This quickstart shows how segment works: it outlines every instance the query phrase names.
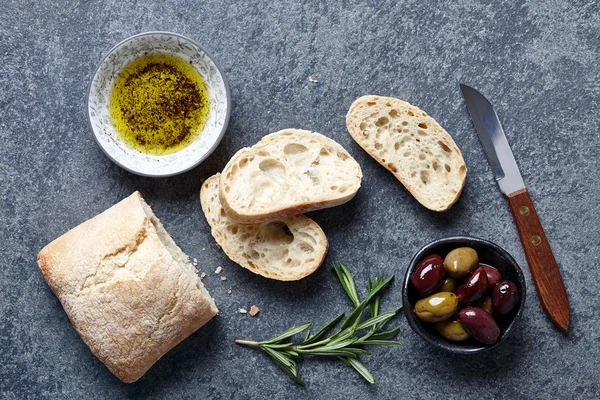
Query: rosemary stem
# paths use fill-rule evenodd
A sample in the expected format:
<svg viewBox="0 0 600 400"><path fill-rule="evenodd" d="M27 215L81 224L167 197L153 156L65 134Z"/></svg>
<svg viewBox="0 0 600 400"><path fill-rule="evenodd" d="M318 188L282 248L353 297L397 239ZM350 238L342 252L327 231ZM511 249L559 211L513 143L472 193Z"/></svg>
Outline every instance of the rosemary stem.
<svg viewBox="0 0 600 400"><path fill-rule="evenodd" d="M260 343L255 341L241 340L238 339L234 341L237 342L235 343L242 345L246 345L252 347L258 348Z"/></svg>

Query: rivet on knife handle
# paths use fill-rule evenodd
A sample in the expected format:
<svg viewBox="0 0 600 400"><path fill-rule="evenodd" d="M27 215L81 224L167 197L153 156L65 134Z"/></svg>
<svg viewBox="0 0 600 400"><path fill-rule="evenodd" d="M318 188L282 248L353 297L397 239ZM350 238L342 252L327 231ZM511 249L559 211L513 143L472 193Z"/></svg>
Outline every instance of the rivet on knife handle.
<svg viewBox="0 0 600 400"><path fill-rule="evenodd" d="M535 285L543 308L550 317L565 333L568 329L570 318L569 308L561 306L568 303L568 297L557 264L530 197L526 189L523 189L508 195L508 199Z"/></svg>

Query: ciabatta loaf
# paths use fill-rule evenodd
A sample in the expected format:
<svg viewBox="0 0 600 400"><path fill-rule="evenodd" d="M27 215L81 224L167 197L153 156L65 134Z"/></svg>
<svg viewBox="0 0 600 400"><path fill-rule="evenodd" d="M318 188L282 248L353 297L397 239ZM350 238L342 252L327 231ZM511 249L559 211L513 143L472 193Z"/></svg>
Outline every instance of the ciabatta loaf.
<svg viewBox="0 0 600 400"><path fill-rule="evenodd" d="M354 101L348 112L346 122L348 131L358 144L397 178L422 205L433 211L444 211L453 205L459 197L464 185L467 170L460 150L447 132L432 118L419 108L397 98L374 96L363 96Z"/></svg>
<svg viewBox="0 0 600 400"><path fill-rule="evenodd" d="M266 136L254 146L242 149L236 153L223 170L220 179L220 201L228 216L234 221L247 224L262 223L310 211L331 207L345 203L354 197L361 184L362 173L359 165L341 145L323 135L305 130L286 129Z"/></svg>
<svg viewBox="0 0 600 400"><path fill-rule="evenodd" d="M235 223L227 215L221 205L219 198L219 184L220 174L216 174L205 181L202 186L200 194L201 205L207 220L211 228L212 235L228 257L235 262L254 273L273 279L285 281L299 280L314 272L322 263L328 248L328 242L321 228L311 219L302 215L293 216L265 223L252 225Z"/></svg>
<svg viewBox="0 0 600 400"><path fill-rule="evenodd" d="M164 354L211 319L219 311L187 257L168 234L137 191L130 196L102 213L69 231L43 248L38 256L39 267L47 283L59 299L74 327L93 353L121 380L128 383L136 381Z"/></svg>

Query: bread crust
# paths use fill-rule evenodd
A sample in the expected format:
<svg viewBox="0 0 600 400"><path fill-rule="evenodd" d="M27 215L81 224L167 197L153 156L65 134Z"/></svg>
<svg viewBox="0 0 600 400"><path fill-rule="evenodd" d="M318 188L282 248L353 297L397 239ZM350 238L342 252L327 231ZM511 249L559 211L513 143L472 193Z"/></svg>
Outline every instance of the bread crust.
<svg viewBox="0 0 600 400"><path fill-rule="evenodd" d="M245 224L258 224L299 214L336 206L348 202L353 198L360 187L362 176L362 172L359 165L343 147L333 140L315 132L295 129L285 129L265 136L254 146L239 150L228 163L221 174L219 190L220 201L228 216L234 221ZM277 191L284 185L285 190L268 199L269 206L263 210L250 207L242 209L231 192L235 186L237 196L240 192L232 180L240 163L247 161L248 169L258 170L261 153L272 152L276 154L266 157L285 163L288 169L280 179L272 179ZM334 171L326 171L322 165L312 164L296 166L292 157L280 149L286 144L300 144L308 148L308 154L316 149L328 149L323 156L338 157L342 162L342 168L338 168ZM333 189L328 192L319 187L299 183L297 177L309 176L313 173L321 173L321 178L329 172L338 175L326 189L342 185L346 191L340 194ZM251 197L260 194L260 188L251 185L256 182L252 181L248 183L249 189L243 194ZM254 179L262 178L259 172L254 174ZM298 197L306 197L300 201ZM314 155L319 156L318 150ZM288 170L294 170L293 174ZM312 158L308 160L315 162Z"/></svg>
<svg viewBox="0 0 600 400"><path fill-rule="evenodd" d="M139 192L135 193L93 218L72 229L43 248L38 255L39 268L47 283L59 299L73 326L90 349L107 367L111 372L124 382L129 383L136 381L162 356L218 313L216 306L185 255L174 243L142 198Z"/></svg>
<svg viewBox="0 0 600 400"><path fill-rule="evenodd" d="M365 151L399 180L417 201L430 210L440 212L447 210L457 201L464 187L467 169L460 150L452 138L438 123L419 108L396 98L371 95L366 95L355 100L350 107L346 119L347 130L353 138ZM377 149L371 142L373 136L387 136L382 141L397 133L389 130L389 125L385 124L375 129L369 126L361 127L371 115L379 116L385 114L385 119L393 119L388 112L394 110L400 118L403 112L409 113L406 118L416 120L415 125L411 124L402 131L415 137L414 131L424 131L416 128L424 126L428 133L444 144L442 153L452 165L451 171L440 171L447 176L447 181L443 184L434 184L436 195L434 199L417 179L408 178L406 165L395 150L377 143L383 149ZM430 166L421 165L416 167L428 174L435 173ZM388 160L384 159L381 154L389 149L392 154L388 154ZM425 164L431 161L425 159ZM428 148L424 151L431 153Z"/></svg>
<svg viewBox="0 0 600 400"><path fill-rule="evenodd" d="M200 194L200 200L203 211L210 226L212 235L229 258L244 268L267 278L284 281L293 281L301 279L311 274L321 265L328 250L328 242L324 233L317 223L303 215L292 216L262 224L249 225L239 224L228 217L219 200L219 188L220 174L216 174L204 181ZM281 229L287 229L288 234L282 233Z"/></svg>

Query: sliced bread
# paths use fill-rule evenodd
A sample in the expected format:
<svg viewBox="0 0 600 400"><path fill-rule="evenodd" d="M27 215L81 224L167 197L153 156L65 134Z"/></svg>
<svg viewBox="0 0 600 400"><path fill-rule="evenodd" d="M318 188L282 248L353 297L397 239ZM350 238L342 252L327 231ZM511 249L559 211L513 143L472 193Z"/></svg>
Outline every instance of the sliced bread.
<svg viewBox="0 0 600 400"><path fill-rule="evenodd" d="M432 118L419 108L399 99L372 95L361 97L354 101L349 110L346 119L347 129L356 142L376 160L396 177L423 206L434 211L445 211L455 203L460 195L464 185L467 170L461 152L449 134Z"/></svg>
<svg viewBox="0 0 600 400"><path fill-rule="evenodd" d="M200 194L201 205L207 220L211 228L211 233L219 245L230 259L249 270L264 277L284 281L298 280L314 272L321 264L327 252L328 244L326 237L319 225L309 218L302 215L293 216L261 224L251 225L236 223L229 218L222 207L219 198L219 182L220 174L216 174L205 181L202 186Z"/></svg>
<svg viewBox="0 0 600 400"><path fill-rule="evenodd" d="M360 166L341 145L321 134L304 130L287 129L267 135L253 147L242 149L236 153L223 170L220 179L220 201L228 216L234 221L249 224L261 223L311 211L340 205L352 199L360 187L362 176Z"/></svg>

